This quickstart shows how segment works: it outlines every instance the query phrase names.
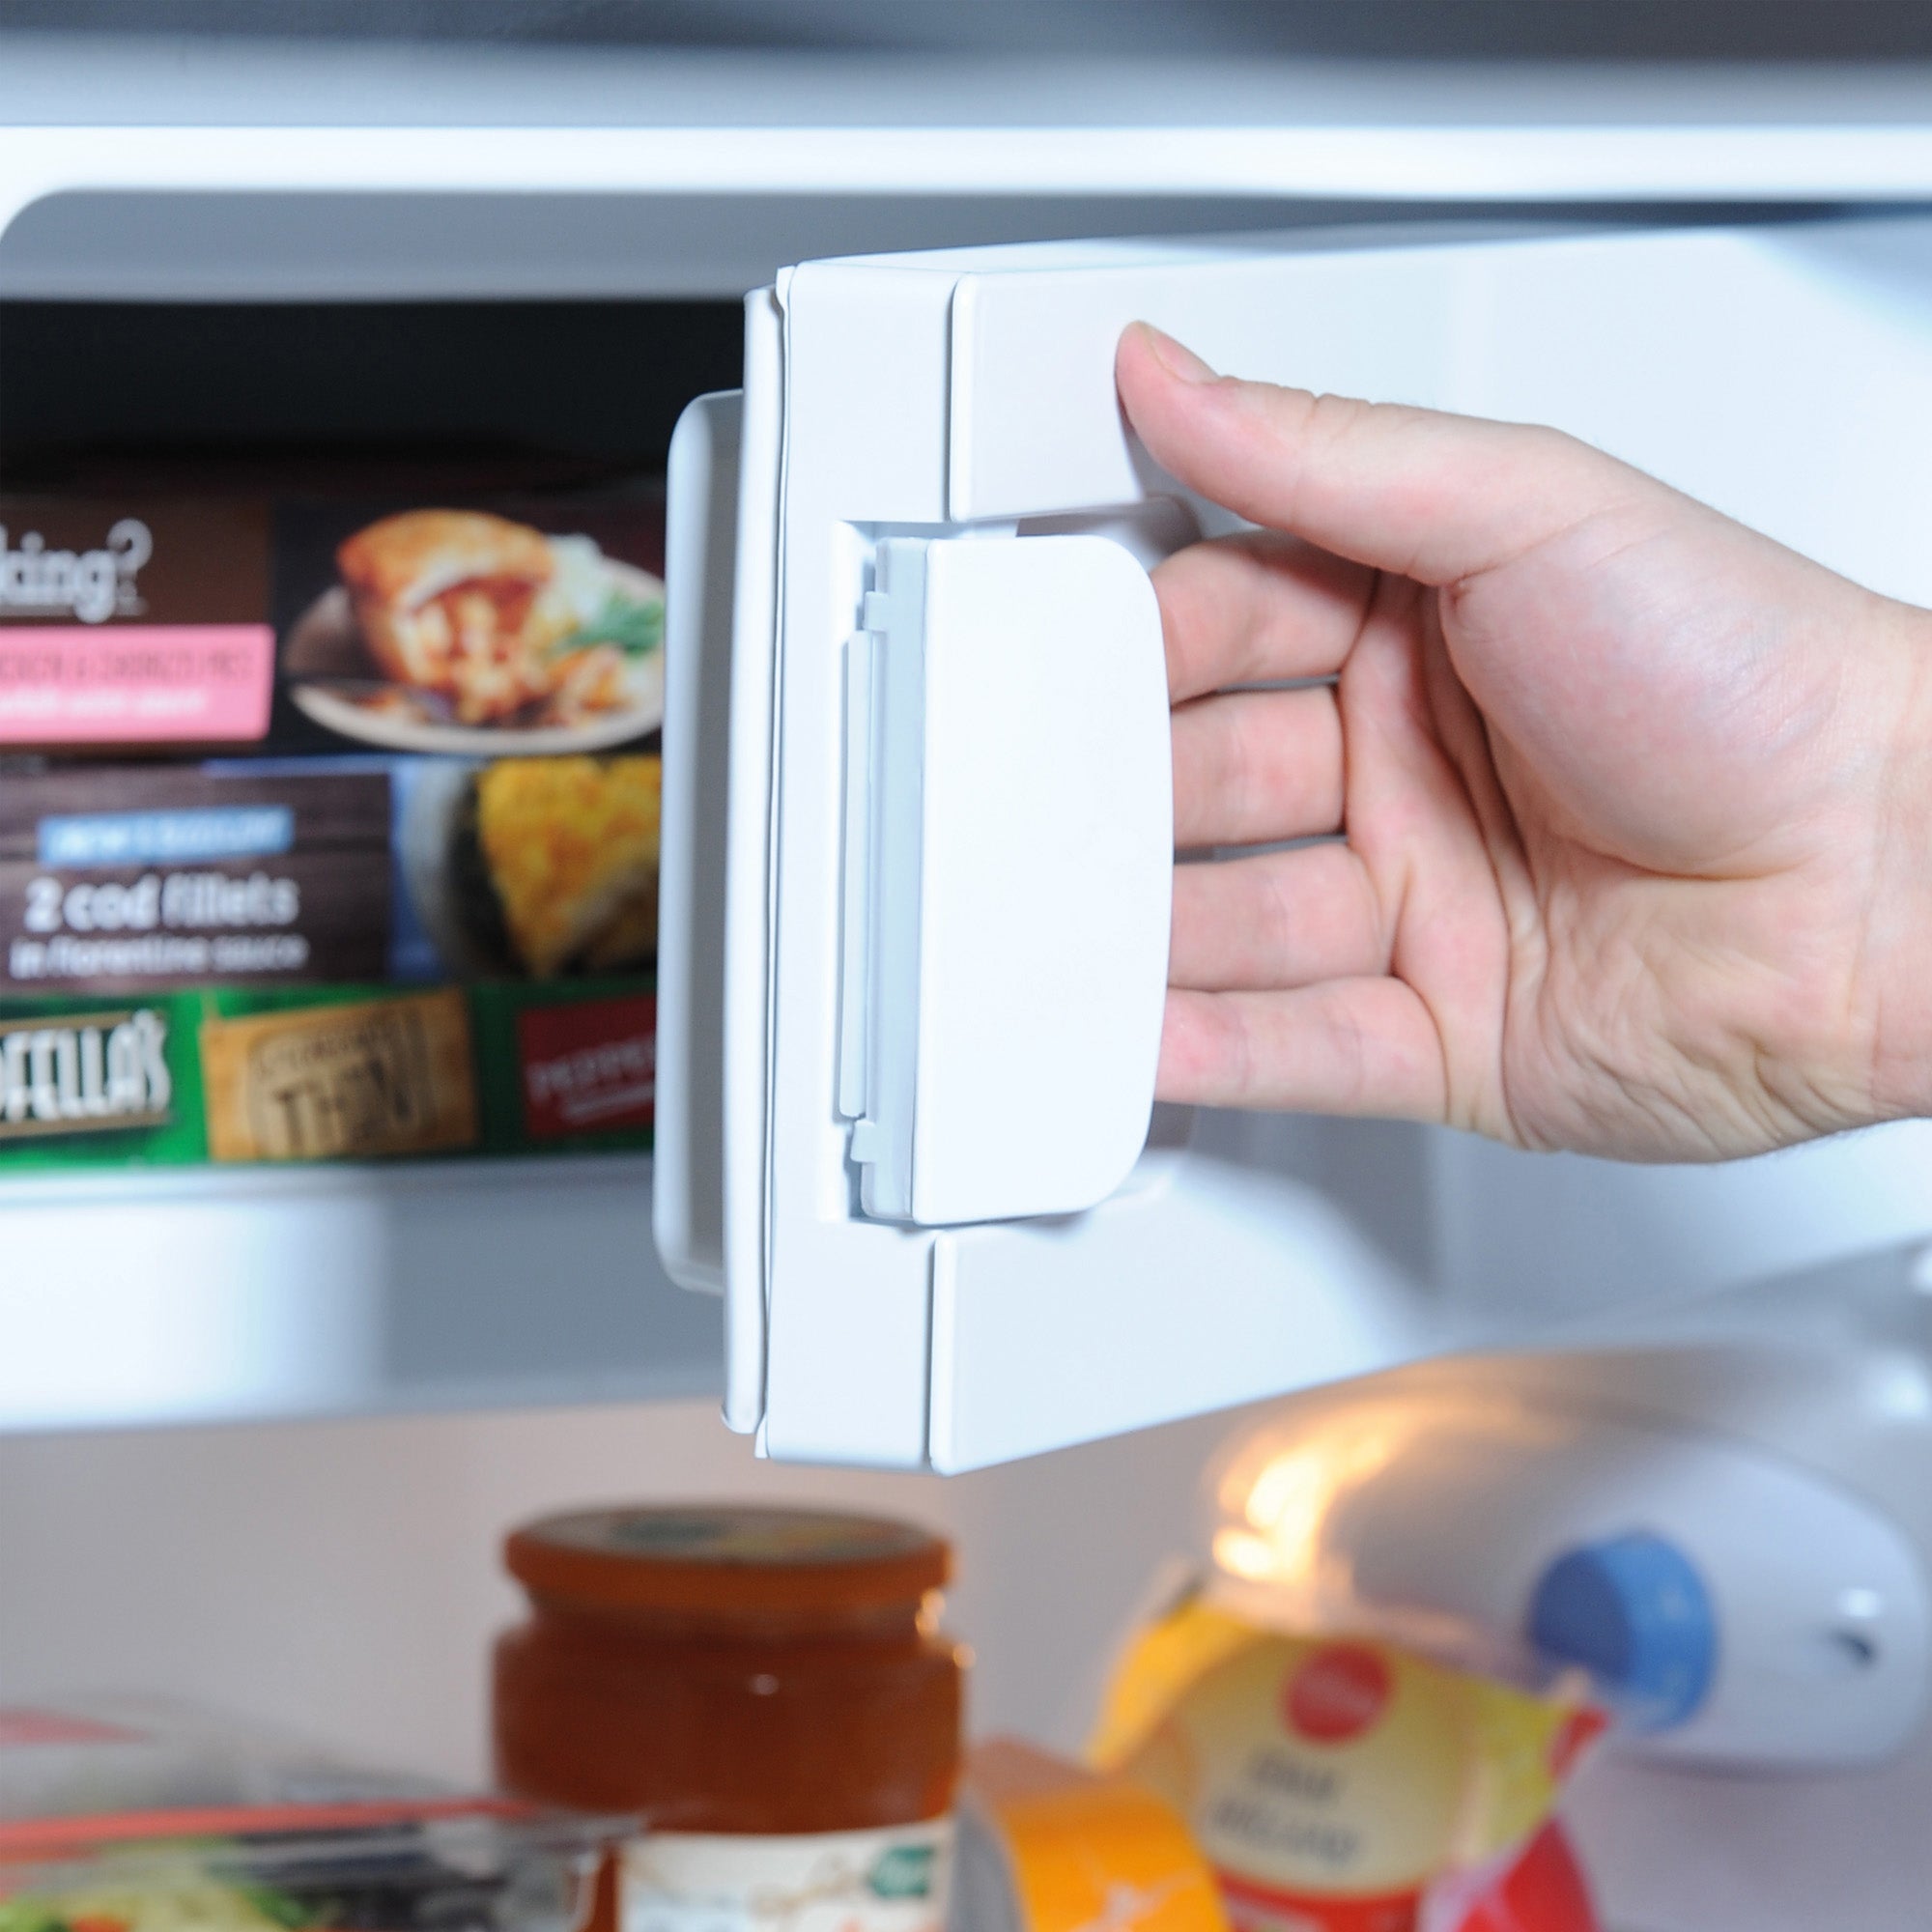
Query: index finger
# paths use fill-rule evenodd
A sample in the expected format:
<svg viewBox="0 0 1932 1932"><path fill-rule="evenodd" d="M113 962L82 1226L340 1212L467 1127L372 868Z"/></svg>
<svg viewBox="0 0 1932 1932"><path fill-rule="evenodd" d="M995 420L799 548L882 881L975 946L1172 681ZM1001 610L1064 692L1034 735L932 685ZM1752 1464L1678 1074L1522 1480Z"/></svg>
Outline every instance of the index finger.
<svg viewBox="0 0 1932 1932"><path fill-rule="evenodd" d="M1366 621L1378 573L1272 531L1258 530L1198 543L1169 556L1152 574L1163 619L1171 700L1178 702L1233 685L1332 676L1338 671Z"/></svg>

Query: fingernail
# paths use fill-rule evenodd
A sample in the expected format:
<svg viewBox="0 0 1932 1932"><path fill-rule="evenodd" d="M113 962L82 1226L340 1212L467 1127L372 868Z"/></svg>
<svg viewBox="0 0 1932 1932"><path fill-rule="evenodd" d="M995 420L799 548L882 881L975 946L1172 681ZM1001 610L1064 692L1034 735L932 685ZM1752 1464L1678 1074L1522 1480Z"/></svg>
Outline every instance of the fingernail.
<svg viewBox="0 0 1932 1932"><path fill-rule="evenodd" d="M1136 326L1143 333L1151 353L1167 372L1178 380L1189 384L1205 384L1218 379L1212 367L1184 346L1150 323L1140 322Z"/></svg>

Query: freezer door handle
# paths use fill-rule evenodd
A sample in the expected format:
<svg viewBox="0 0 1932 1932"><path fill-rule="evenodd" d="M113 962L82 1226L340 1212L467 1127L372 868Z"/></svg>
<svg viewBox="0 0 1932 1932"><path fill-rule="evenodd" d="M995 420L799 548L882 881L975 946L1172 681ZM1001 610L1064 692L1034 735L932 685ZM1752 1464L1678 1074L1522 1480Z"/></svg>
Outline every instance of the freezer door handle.
<svg viewBox="0 0 1932 1932"><path fill-rule="evenodd" d="M723 1293L725 1284L724 1139L723 1122L727 844L732 769L728 742L742 394L732 390L699 397L684 412L670 448L668 478L666 696L658 946L654 1236L669 1274L686 1288Z"/></svg>
<svg viewBox="0 0 1932 1932"><path fill-rule="evenodd" d="M1171 919L1173 830L1170 726L1161 619L1148 573L1124 547L1101 536L881 540L862 629L847 644L847 748L839 1092L865 1215L929 1226L1070 1213L1097 1206L1123 1182L1146 1143L1160 1038Z"/></svg>

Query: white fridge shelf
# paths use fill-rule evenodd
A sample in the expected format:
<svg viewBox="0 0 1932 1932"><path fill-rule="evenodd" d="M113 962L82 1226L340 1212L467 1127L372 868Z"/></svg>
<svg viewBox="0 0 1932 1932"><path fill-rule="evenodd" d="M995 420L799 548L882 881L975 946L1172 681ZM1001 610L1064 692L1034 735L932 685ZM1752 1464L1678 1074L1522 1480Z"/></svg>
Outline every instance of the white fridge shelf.
<svg viewBox="0 0 1932 1932"><path fill-rule="evenodd" d="M998 60L438 45L433 47L0 33L0 295L50 299L338 299L739 296L789 262L842 253L1090 235L1236 231L1391 205L1904 202L1932 197L1932 85L1923 67L1764 68L1242 60Z"/></svg>
<svg viewBox="0 0 1932 1932"><path fill-rule="evenodd" d="M721 1382L721 1305L676 1289L661 1271L650 1237L650 1162L641 1156L223 1172L168 1170L13 1179L0 1186L0 1432L690 1396L715 1391Z"/></svg>

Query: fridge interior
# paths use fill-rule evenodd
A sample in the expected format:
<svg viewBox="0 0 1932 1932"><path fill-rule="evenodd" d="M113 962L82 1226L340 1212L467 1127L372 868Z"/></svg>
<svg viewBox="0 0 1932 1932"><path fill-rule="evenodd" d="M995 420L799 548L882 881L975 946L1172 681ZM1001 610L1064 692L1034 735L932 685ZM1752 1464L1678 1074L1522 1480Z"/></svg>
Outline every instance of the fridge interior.
<svg viewBox="0 0 1932 1932"><path fill-rule="evenodd" d="M952 1615L980 1641L974 1721L1076 1747L1116 1634L1162 1560L1190 1535L1196 1476L1222 1419L968 1483L772 1466L718 1426L718 1304L672 1288L651 1250L648 1157L596 1154L559 1162L10 1178L4 1504L11 1584L0 1606L0 1695L13 1704L101 1683L173 1692L278 1721L363 1755L473 1781L488 1775L482 1675L487 1640L515 1601L495 1548L506 1524L554 1504L602 1497L772 1496L844 1502L921 1517L955 1536L963 1552ZM245 236L277 237L253 209L227 209L203 245L72 207L54 278L32 216L10 233L0 325L0 484L22 493L169 485L206 491L508 481L567 488L661 473L672 425L690 397L738 381L743 312L721 289L760 265L701 268L696 294L485 300L450 293L393 228L304 210L339 259L305 262L306 299L232 300ZM790 245L1007 232L1008 213L765 208L731 224L733 249ZM343 237L413 298L320 302L313 289L344 280ZM688 251L657 234L632 257L646 283L693 279ZM1088 229L1108 212L1083 203L1027 212L1022 225ZM490 282L531 280L492 222ZM1124 1538L1104 1499L1124 1479L1146 1502ZM452 259L441 209L422 234ZM145 286L126 242L151 250ZM619 220L664 219L643 202ZM149 1608L132 1619L126 1577Z"/></svg>
<svg viewBox="0 0 1932 1932"><path fill-rule="evenodd" d="M1116 1645L1172 1558L1201 1546L1203 1465L1253 1415L1227 1412L955 1478L776 1466L718 1427L719 1310L671 1287L650 1248L648 1159L624 1153L549 1163L6 1180L0 1358L0 1702L106 1686L163 1690L273 1719L359 1754L473 1781L488 1775L483 1658L516 1601L496 1558L504 1526L546 1508L609 1498L771 1497L837 1501L930 1521L959 1547L950 1621L975 1647L971 1723L1078 1748ZM353 480L390 470L586 482L660 471L679 409L738 378L742 294L785 262L841 250L1357 219L1377 204L1275 195L778 196L708 197L187 194L155 203L108 189L40 202L0 237L0 484L25 490L184 472L239 482L272 472ZM1615 1305L1634 1278L1674 1293L1817 1264L1850 1248L1920 1237L1924 1130L1914 1126L1718 1174L1540 1161L1410 1128L1224 1120L1208 1133L1231 1156L1301 1177L1337 1199L1394 1267L1427 1278L1467 1314L1467 1333L1505 1336L1524 1297L1584 1315ZM1709 1922L1778 1860L1793 1925L1859 1894L1861 1845L1910 1864L1926 1746L1881 1772L1789 1776L1776 1785L1691 1769L1606 1765L1577 1805L1583 1845L1613 1874L1605 1901L1624 1931ZM1853 1479L1868 1451L1800 1388L1674 1389L1664 1370L1622 1400L1806 1455ZM1861 1484L1910 1515L1903 1463ZM1909 1923L1881 1896L1844 1925ZM1710 1861L1696 1847L1717 1831L1734 1851Z"/></svg>

